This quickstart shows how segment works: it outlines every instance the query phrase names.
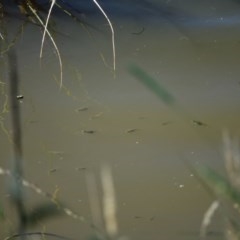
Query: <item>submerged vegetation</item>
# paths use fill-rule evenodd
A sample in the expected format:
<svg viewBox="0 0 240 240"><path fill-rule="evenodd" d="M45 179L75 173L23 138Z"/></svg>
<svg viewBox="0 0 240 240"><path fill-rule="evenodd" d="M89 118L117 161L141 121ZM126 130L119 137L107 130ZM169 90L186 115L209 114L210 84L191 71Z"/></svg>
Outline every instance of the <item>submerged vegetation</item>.
<svg viewBox="0 0 240 240"><path fill-rule="evenodd" d="M57 8L67 16L86 27L93 27L78 16L79 11L74 8L71 4L66 1L62 0L58 1L56 0L48 1L44 4L40 3L36 0L15 0L13 5L19 9L19 15L23 16L24 20L20 27L18 32L11 42L7 36L7 30L5 24L5 18L9 15L6 11L8 4L4 3L0 3L0 33L1 43L5 42L5 49L1 49L1 54L7 51L14 46L18 38L22 32L22 28L27 24L33 24L40 28L42 32L42 39L40 53L40 58L42 58L44 42L47 35L52 43L58 58L59 65L60 71L59 69L60 87L61 89L63 82L63 64L60 50L51 32L55 30L51 23L51 18L53 9ZM113 71L115 72L116 68L116 64L115 41L114 30L111 22L108 16L97 0L91 0L96 6L105 18L110 28L112 37L113 64Z"/></svg>
<svg viewBox="0 0 240 240"><path fill-rule="evenodd" d="M39 239L46 239L50 238L63 239L70 239L70 238L53 233L44 231L30 232L26 230L37 225L47 219L64 214L78 221L88 224L94 233L92 239L100 240L111 239L123 239L118 236L118 226L116 214L117 209L114 185L111 170L108 165L102 166L101 172L102 199L100 201L98 196L95 177L91 174L87 174L87 185L93 221L89 222L82 216L76 213L65 204L58 200L58 189L53 193L49 193L43 190L33 183L24 178L23 160L24 160L22 145L22 135L20 103L18 99L19 84L18 69L18 62L13 48L8 53L8 72L10 104L10 109L12 124L12 132L11 137L13 156L12 166L11 170L3 169L0 165L0 175L5 176L10 183L10 189L8 189L9 198L16 211L17 228L13 230L6 230L6 232L11 231L3 240L18 239L28 239L35 236ZM39 195L48 200L39 204L30 210L26 206L23 188L27 188ZM0 204L0 222L4 223L7 219L4 208ZM100 202L102 203L102 207L100 206Z"/></svg>
<svg viewBox="0 0 240 240"><path fill-rule="evenodd" d="M208 229L214 221L214 215L217 210L220 209L225 225L224 233L227 240L240 240L240 155L238 142L236 139L232 139L227 131L224 131L223 136L223 149L225 164L226 176L223 176L213 169L207 166L193 166L187 161L183 162L189 170L197 179L203 187L210 195L212 199L214 199L210 206L205 213L202 222L200 230L200 239L205 239L208 235ZM165 104L169 107L174 108L173 111L177 110L177 113L183 115L183 111L179 112L176 108L176 101L175 97L171 95L167 89L159 84L157 80L152 77L141 68L135 65L129 66L129 72L141 83L152 92ZM197 120L193 120L199 127L204 126L208 125ZM180 116L186 119L190 116L189 115L185 116Z"/></svg>
<svg viewBox="0 0 240 240"><path fill-rule="evenodd" d="M53 233L41 231L31 232L28 229L47 219L64 214L74 219L88 224L94 232L92 239L98 240L125 239L124 237L119 236L119 232L117 218L117 202L111 169L107 166L103 166L100 173L100 177L103 197L100 200L96 190L96 178L91 174L86 175L87 189L89 197L92 218L93 222L87 222L85 218L71 209L57 197L58 189L52 194L45 191L31 182L25 179L23 166L22 133L19 99L23 98L19 93L18 62L15 53L14 45L17 40L17 36L11 41L8 39L7 30L4 25L7 7L2 3L0 6L0 13L1 21L0 36L2 45L7 46L1 53L6 54L8 61L7 70L8 74L9 86L10 110L12 122L12 131L10 135L12 146L13 156L14 154L11 170L7 170L0 167L0 174L6 177L11 186L8 191L12 203L16 211L16 218L18 221L18 226L8 234L4 240L17 239L25 239L36 236L40 239L56 238L57 239L70 239L70 238ZM226 219L227 223L226 232L226 238L230 240L240 239L240 226L239 222L240 216L240 163L237 143L226 134L223 136L225 149L224 148L226 167L227 173L227 177L223 177L215 171L207 167L197 168L187 165L191 172L194 172L199 181L215 199L205 214L200 231L201 238L204 239L207 235L207 229L211 223L214 214L217 209L223 209L223 215ZM61 55L56 43L51 33L53 27L51 24L51 16L53 8L56 7L74 20L83 24L87 24L72 12L73 8L67 1L49 1L45 4L39 3L35 0L16 0L13 5L19 9L19 13L24 19L24 24L35 24L42 32L42 42L40 56L41 58L46 34L52 43L57 54L60 68L60 86L62 86L63 76ZM176 99L168 90L141 68L135 65L131 65L128 69L130 74L134 77L149 90L162 102L168 107L179 113ZM25 197L23 188L27 188L46 199L46 202L41 203L30 210L25 206ZM105 12L96 0L92 0L107 20L111 30L112 36L113 64L113 71L116 67L115 60L115 49L114 30L111 22ZM4 207L0 204L0 222L4 222L7 218ZM193 123L200 127L208 125L198 120L191 119ZM226 201L235 214L233 218L226 209ZM127 133L134 133L138 128L127 129ZM93 134L95 130L84 130L84 133ZM80 111L87 111L86 107L77 110ZM183 117L189 120L189 115Z"/></svg>
<svg viewBox="0 0 240 240"><path fill-rule="evenodd" d="M65 214L76 220L87 223L85 219L63 204L57 197L57 191L52 194L48 193L24 178L22 140L22 135L20 101L23 97L19 92L19 75L18 62L15 45L20 35L24 33L23 27L28 24L33 24L42 31L42 40L40 54L40 59L42 55L46 35L52 43L58 58L60 72L60 88L62 87L63 81L63 65L60 51L51 32L55 30L51 21L53 8L57 8L69 17L83 25L90 26L76 15L77 10L66 1L59 1L53 0L43 4L35 0L17 0L12 2L0 2L0 30L1 52L1 57L7 59L8 63L4 65L6 67L5 71L8 72L8 77L4 80L3 84L8 81L9 94L6 93L6 89L3 90L6 97L4 105L5 112L10 112L12 121L11 127L12 131L7 131L0 117L2 130L6 131L12 145L13 159L10 170L3 169L0 165L0 174L6 177L10 184L8 191L12 204L16 210L17 227L13 229L4 229L8 236L4 240L17 239L25 239L36 236L41 239L46 239L49 237L60 239L70 239L54 233L43 232L29 232L28 229L51 217ZM103 208L103 217L105 229L101 229L97 226L98 222L94 223L88 223L91 228L95 230L94 239L106 239L117 238L118 230L116 218L116 208L114 190L111 171L107 166L102 168ZM7 26L8 10L8 5L19 10L20 24L19 30L12 40L9 39ZM47 201L39 204L30 210L25 205L25 197L23 188L28 188L47 199ZM110 27L112 35L113 63L113 71L115 71L115 48L114 31L112 24L107 15L97 0L93 0L93 2L106 19ZM0 220L3 224L7 219L4 207L0 204ZM96 203L97 194L93 191L89 189L90 199L94 197L93 205ZM95 182L89 176L89 188L94 188ZM5 106L8 105L8 99L10 99L10 106Z"/></svg>

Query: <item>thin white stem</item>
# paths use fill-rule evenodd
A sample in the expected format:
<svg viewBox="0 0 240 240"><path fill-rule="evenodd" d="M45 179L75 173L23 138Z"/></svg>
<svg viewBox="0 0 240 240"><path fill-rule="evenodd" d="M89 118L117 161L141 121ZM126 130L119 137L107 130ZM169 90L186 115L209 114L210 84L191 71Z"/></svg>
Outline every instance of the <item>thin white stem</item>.
<svg viewBox="0 0 240 240"><path fill-rule="evenodd" d="M201 227L200 232L200 239L205 239L207 231L207 229L211 223L212 221L212 219L216 211L219 207L219 201L214 200L216 201L212 202L212 203L208 209L205 213L203 218Z"/></svg>
<svg viewBox="0 0 240 240"><path fill-rule="evenodd" d="M34 9L29 5L29 7L32 12L40 23L44 28L45 29L44 31L46 32L50 39L56 51L58 57L60 70L60 88L62 88L63 80L63 73L62 69L63 69L62 61L61 57L60 52L52 36L45 25L44 24L42 20L38 15ZM41 52L40 54L40 59L41 57Z"/></svg>
<svg viewBox="0 0 240 240"><path fill-rule="evenodd" d="M52 0L52 2L48 12L47 18L46 22L44 26L44 30L41 44L40 55L40 59L42 56L43 48L44 40L45 42L45 37L47 30L47 28L49 21L52 10L55 3L55 0Z"/></svg>
<svg viewBox="0 0 240 240"><path fill-rule="evenodd" d="M112 35L112 42L113 58L113 68L115 72L116 69L116 58L115 43L115 36L114 29L110 20L105 12L102 8L97 1L98 0L93 0L93 1L102 13L106 19L110 27Z"/></svg>
<svg viewBox="0 0 240 240"><path fill-rule="evenodd" d="M103 205L103 214L105 222L106 231L111 240L112 239L113 239L117 236L118 232L118 226L116 212L117 214L117 207L116 200L115 191L112 174L110 167L111 166L105 165L103 165L101 171L101 176L103 192L103 201L102 199Z"/></svg>

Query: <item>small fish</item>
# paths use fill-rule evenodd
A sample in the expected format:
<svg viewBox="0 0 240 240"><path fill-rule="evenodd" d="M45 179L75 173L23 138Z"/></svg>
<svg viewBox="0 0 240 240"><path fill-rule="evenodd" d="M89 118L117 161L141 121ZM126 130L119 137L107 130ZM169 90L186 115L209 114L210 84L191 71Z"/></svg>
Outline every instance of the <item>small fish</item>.
<svg viewBox="0 0 240 240"><path fill-rule="evenodd" d="M97 131L93 130L82 130L83 133L92 134L93 134Z"/></svg>
<svg viewBox="0 0 240 240"><path fill-rule="evenodd" d="M82 171L86 170L86 167L77 167L76 170L78 171Z"/></svg>
<svg viewBox="0 0 240 240"><path fill-rule="evenodd" d="M129 129L125 132L129 133L132 133L137 131L139 129L134 128L133 129Z"/></svg>
<svg viewBox="0 0 240 240"><path fill-rule="evenodd" d="M171 121L165 121L167 122L162 122L161 125L164 126L168 125L172 123Z"/></svg>
<svg viewBox="0 0 240 240"><path fill-rule="evenodd" d="M192 121L195 125L202 126L207 126L209 125L205 123L197 120L192 120Z"/></svg>
<svg viewBox="0 0 240 240"><path fill-rule="evenodd" d="M57 171L57 169L55 168L50 170L49 169L49 173L53 173Z"/></svg>
<svg viewBox="0 0 240 240"><path fill-rule="evenodd" d="M87 107L84 107L76 109L77 112L81 112L86 111L90 108Z"/></svg>

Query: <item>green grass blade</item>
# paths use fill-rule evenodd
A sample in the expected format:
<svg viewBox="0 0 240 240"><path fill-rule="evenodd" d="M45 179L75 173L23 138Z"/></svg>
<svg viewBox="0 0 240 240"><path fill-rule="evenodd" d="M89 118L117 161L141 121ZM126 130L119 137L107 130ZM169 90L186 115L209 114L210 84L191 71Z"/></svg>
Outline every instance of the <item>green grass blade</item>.
<svg viewBox="0 0 240 240"><path fill-rule="evenodd" d="M232 186L230 182L222 176L215 171L207 167L200 167L202 168L198 168L197 171L199 174L213 190L214 191L216 195L224 197L230 199L233 203L237 203L240 204L240 192Z"/></svg>
<svg viewBox="0 0 240 240"><path fill-rule="evenodd" d="M151 91L163 102L167 105L172 106L174 105L176 101L173 95L172 95L167 91L165 87L161 86L158 82L145 71L141 68L135 65L130 65L128 68L129 73L132 75L146 87Z"/></svg>

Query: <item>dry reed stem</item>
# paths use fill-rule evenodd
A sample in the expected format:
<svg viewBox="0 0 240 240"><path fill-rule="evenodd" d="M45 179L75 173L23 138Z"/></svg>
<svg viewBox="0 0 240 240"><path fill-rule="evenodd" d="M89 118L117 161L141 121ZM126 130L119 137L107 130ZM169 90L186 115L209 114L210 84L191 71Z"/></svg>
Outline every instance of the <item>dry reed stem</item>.
<svg viewBox="0 0 240 240"><path fill-rule="evenodd" d="M105 225L106 231L110 239L115 238L118 234L118 226L116 214L117 210L117 206L116 202L115 191L113 181L112 173L110 167L107 165L103 165L101 171L101 177L103 192L103 214L105 222Z"/></svg>
<svg viewBox="0 0 240 240"><path fill-rule="evenodd" d="M49 21L52 10L55 3L55 0L52 0L51 6L50 6L47 17L46 22L44 26L44 30L41 44L40 55L40 59L42 56L43 48L44 40L45 42L45 37L47 30L47 28Z"/></svg>
<svg viewBox="0 0 240 240"><path fill-rule="evenodd" d="M200 238L203 239L206 237L207 229L210 224L211 224L212 218L214 214L219 207L219 201L217 201L215 200L210 206L205 213L203 218L200 230Z"/></svg>
<svg viewBox="0 0 240 240"><path fill-rule="evenodd" d="M106 19L110 27L111 32L112 36L112 43L113 59L113 69L115 73L116 67L116 57L115 42L115 36L114 29L110 20L105 12L102 8L97 1L98 0L93 0L93 1L102 13L103 15Z"/></svg>
<svg viewBox="0 0 240 240"><path fill-rule="evenodd" d="M124 239L118 237L118 226L116 214L117 210L117 206L116 201L115 192L111 170L111 168L107 165L103 165L101 168L100 175L102 191L103 196L102 197L102 207L100 207L99 195L97 189L97 185L95 177L93 174L88 172L86 176L87 187L91 212L93 220L93 226L96 231L96 235L98 239ZM102 225L104 220L104 226Z"/></svg>
<svg viewBox="0 0 240 240"><path fill-rule="evenodd" d="M38 15L35 9L33 9L30 5L29 7L31 11L37 19L41 25L42 26L49 37L56 51L59 62L60 72L60 89L61 89L63 81L63 67L61 55L59 50L52 36L48 30L46 24L44 24L42 20ZM40 58L42 57L41 52L42 54L42 48L40 51ZM50 10L48 15L50 16L51 10Z"/></svg>

